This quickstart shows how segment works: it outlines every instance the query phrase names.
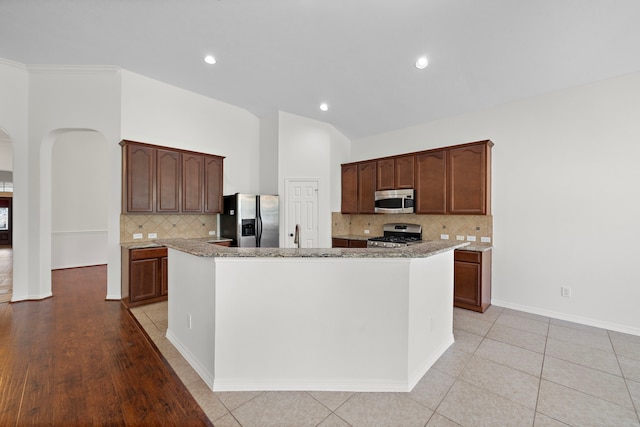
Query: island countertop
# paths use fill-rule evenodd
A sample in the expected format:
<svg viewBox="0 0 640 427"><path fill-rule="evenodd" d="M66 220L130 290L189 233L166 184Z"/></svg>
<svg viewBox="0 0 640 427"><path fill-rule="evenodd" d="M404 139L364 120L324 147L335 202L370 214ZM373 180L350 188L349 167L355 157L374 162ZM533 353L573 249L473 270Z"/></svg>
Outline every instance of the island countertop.
<svg viewBox="0 0 640 427"><path fill-rule="evenodd" d="M426 258L444 252L468 246L470 242L435 240L416 244L401 248L247 248L227 247L216 245L214 240L205 238L197 239L156 239L155 243L193 255L201 257L240 257L295 258Z"/></svg>

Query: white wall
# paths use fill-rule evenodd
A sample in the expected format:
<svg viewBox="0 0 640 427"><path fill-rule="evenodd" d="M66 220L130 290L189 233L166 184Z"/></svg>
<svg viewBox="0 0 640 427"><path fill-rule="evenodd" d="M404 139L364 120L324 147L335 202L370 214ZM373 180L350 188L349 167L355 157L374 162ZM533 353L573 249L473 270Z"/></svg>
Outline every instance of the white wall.
<svg viewBox="0 0 640 427"><path fill-rule="evenodd" d="M331 247L331 211L332 203L331 192L340 182L339 162L346 162L347 150L343 147L348 144L348 140L337 132L332 126L325 123L287 113L279 112L278 130L279 146L278 150L279 180L279 194L284 195L281 210L281 214L286 208L286 180L294 180L315 179L319 180L318 191L318 219L319 247ZM286 237L286 230L281 230L281 243ZM338 169L331 163L338 160Z"/></svg>
<svg viewBox="0 0 640 427"><path fill-rule="evenodd" d="M493 303L504 306L640 335L640 317L636 306L640 296L640 271L637 267L635 240L640 234L640 200L638 196L640 145L638 141L640 134L640 72L617 78L512 103L466 115L446 119L354 141L352 145L352 161L486 139L493 140L493 214L494 220ZM572 298L561 298L560 286L572 287Z"/></svg>
<svg viewBox="0 0 640 427"><path fill-rule="evenodd" d="M96 132L80 132L65 133L56 139L53 146L52 161L52 242L51 265L52 269L107 264L107 246L108 200L104 195L109 193L109 163L104 161L108 156L107 143L102 135Z"/></svg>
<svg viewBox="0 0 640 427"><path fill-rule="evenodd" d="M29 238L29 227L27 218L29 194L28 181L29 170L28 163L28 143L27 139L28 131L28 72L23 65L0 59L0 126L10 138L13 156L12 163L14 190L12 205L14 217L12 242L13 252L13 294L16 295L16 288L21 288L25 293L31 276L28 260L28 255L30 251Z"/></svg>
<svg viewBox="0 0 640 427"><path fill-rule="evenodd" d="M0 171L13 171L13 153L12 144L9 136L0 127Z"/></svg>
<svg viewBox="0 0 640 427"><path fill-rule="evenodd" d="M127 71L122 70L122 138L137 141L224 156L224 194L231 194L237 192L259 192L259 118L243 109Z"/></svg>
<svg viewBox="0 0 640 427"><path fill-rule="evenodd" d="M278 185L278 171L279 165L278 161L279 155L279 113L277 112L260 119L260 173L259 194L278 194L279 190Z"/></svg>

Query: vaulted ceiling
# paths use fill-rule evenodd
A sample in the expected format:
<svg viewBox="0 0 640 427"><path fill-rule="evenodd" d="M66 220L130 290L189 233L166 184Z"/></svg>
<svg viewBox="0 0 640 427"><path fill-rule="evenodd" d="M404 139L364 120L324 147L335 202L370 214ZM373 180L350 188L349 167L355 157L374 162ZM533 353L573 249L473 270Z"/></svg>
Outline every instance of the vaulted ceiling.
<svg viewBox="0 0 640 427"><path fill-rule="evenodd" d="M0 57L25 64L88 65L113 65L247 109L259 117L280 110L330 123L347 136L354 139L615 76L640 71L640 3L636 0L155 0L0 0ZM422 71L414 66L416 59L425 54L430 65ZM202 59L207 54L213 55L218 63L209 66ZM323 101L330 107L325 113L318 108Z"/></svg>

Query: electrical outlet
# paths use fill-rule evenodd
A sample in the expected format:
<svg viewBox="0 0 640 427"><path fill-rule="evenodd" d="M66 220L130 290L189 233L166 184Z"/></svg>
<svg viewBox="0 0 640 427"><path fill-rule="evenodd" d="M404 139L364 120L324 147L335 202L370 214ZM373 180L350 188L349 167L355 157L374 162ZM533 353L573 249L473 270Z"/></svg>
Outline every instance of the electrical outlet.
<svg viewBox="0 0 640 427"><path fill-rule="evenodd" d="M441 234L440 237L441 240L447 240L449 239L449 235L447 234Z"/></svg>
<svg viewBox="0 0 640 427"><path fill-rule="evenodd" d="M370 232L370 230L366 229L364 230L364 234L369 234Z"/></svg>
<svg viewBox="0 0 640 427"><path fill-rule="evenodd" d="M153 238L157 238L157 233L148 233L148 238L153 239Z"/></svg>
<svg viewBox="0 0 640 427"><path fill-rule="evenodd" d="M566 287L562 286L561 289L561 295L564 297L571 297L571 289L570 287Z"/></svg>
<svg viewBox="0 0 640 427"><path fill-rule="evenodd" d="M457 235L456 238L456 240L460 241L464 241L465 240L465 236Z"/></svg>
<svg viewBox="0 0 640 427"><path fill-rule="evenodd" d="M474 242L476 241L476 236L468 236L466 237L467 241Z"/></svg>
<svg viewBox="0 0 640 427"><path fill-rule="evenodd" d="M216 235L216 231L214 230L212 230L208 232L209 236L214 236Z"/></svg>
<svg viewBox="0 0 640 427"><path fill-rule="evenodd" d="M141 233L134 233L133 235L133 239L141 239L143 238L143 234Z"/></svg>
<svg viewBox="0 0 640 427"><path fill-rule="evenodd" d="M491 238L489 237L481 237L481 243L489 243L491 242Z"/></svg>

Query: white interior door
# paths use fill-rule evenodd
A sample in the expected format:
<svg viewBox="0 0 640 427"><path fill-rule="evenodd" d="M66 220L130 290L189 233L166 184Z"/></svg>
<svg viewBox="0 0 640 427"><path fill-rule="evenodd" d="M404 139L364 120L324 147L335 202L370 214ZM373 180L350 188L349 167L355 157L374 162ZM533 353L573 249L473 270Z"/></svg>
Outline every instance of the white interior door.
<svg viewBox="0 0 640 427"><path fill-rule="evenodd" d="M295 180L291 180L287 182L287 218L285 226L286 228L286 247L317 248L318 244L318 180L301 181ZM294 242L296 233L296 226L298 226L298 234L299 244Z"/></svg>

